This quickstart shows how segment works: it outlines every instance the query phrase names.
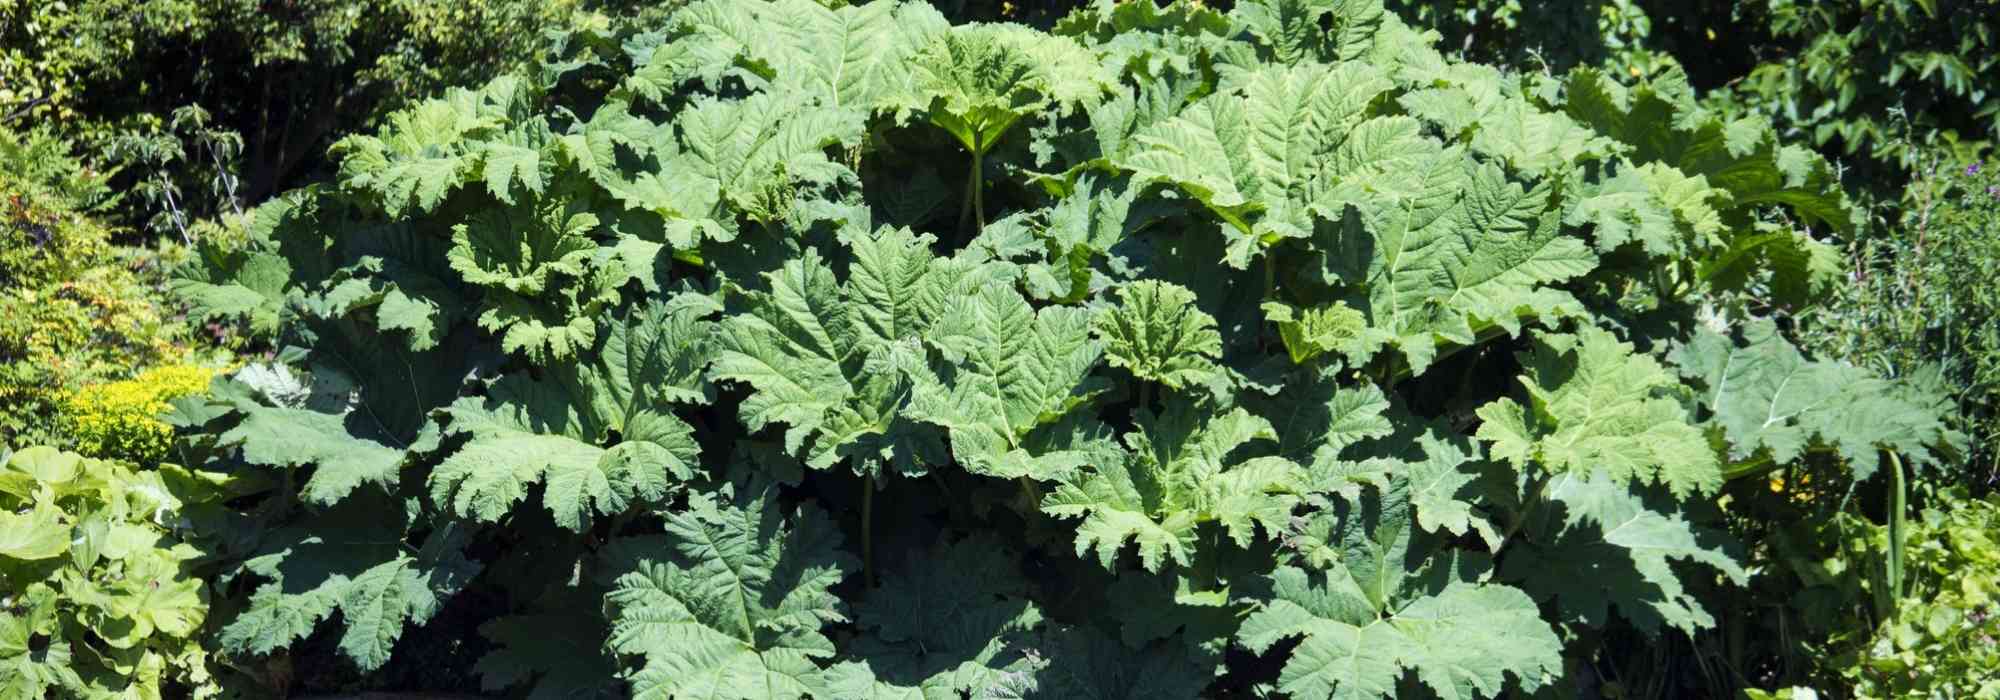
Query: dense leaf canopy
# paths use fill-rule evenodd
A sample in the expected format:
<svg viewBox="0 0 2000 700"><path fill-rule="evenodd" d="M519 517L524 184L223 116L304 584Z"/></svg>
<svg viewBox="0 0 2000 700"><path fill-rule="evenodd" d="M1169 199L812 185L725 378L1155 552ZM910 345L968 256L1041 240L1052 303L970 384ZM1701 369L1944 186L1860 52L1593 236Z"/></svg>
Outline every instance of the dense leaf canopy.
<svg viewBox="0 0 2000 700"><path fill-rule="evenodd" d="M1482 697L1559 686L1606 629L1677 635L1715 625L1688 590L1749 581L1734 545L1701 523L1742 463L1831 448L1865 474L1880 449L1927 455L1954 447L1922 393L1803 355L1748 314L1799 303L1838 269L1809 225L1839 231L1853 219L1821 159L1780 143L1767 125L1708 114L1676 74L1630 86L1595 73L1521 75L1448 60L1373 0L1249 0L1227 12L1138 2L1078 11L1047 32L1011 25L951 25L926 4L888 0L833 10L808 0L703 0L673 11L654 32L561 35L556 61L401 111L378 133L343 141L338 182L292 193L258 211L251 250L206 256L181 286L203 315L246 316L288 344L277 364L243 370L177 419L226 461L281 476L244 577L259 587L222 636L231 652L270 653L341 617L340 649L363 669L382 666L400 634L470 588L503 592L486 681L556 697L623 681L637 697L1192 697L1210 683L1304 697ZM550 615L576 617L552 632L589 646L572 662L527 629ZM596 686L574 668L620 669Z"/></svg>

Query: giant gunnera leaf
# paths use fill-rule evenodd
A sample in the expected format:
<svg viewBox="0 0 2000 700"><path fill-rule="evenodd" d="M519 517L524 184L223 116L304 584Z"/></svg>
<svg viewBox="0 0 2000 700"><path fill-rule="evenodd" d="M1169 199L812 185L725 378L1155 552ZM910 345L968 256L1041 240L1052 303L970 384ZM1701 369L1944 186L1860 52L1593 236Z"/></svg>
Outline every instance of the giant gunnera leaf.
<svg viewBox="0 0 2000 700"><path fill-rule="evenodd" d="M1239 408L1224 412L1177 398L1158 415L1145 410L1136 418L1137 430L1124 438L1129 450L1125 459L1102 462L1064 482L1042 502L1042 511L1061 517L1081 517L1075 546L1079 556L1094 550L1108 568L1128 540L1136 543L1143 567L1156 571L1166 562L1189 564L1198 525L1211 522L1221 526L1238 546L1248 546L1259 526L1270 534L1284 529L1305 474L1297 464L1279 457L1231 458L1231 454L1250 442L1276 439L1270 423Z"/></svg>
<svg viewBox="0 0 2000 700"><path fill-rule="evenodd" d="M1518 358L1528 372L1519 378L1528 395L1527 407L1507 397L1480 407L1478 437L1491 444L1492 455L1525 470L1537 468L1552 473L1603 474L1619 480L1661 484L1680 494L1714 491L1723 481L1715 453L1700 430L1691 425L1686 410L1673 394L1683 389L1658 363L1602 329L1586 328L1575 334L1538 335L1533 349Z"/></svg>
<svg viewBox="0 0 2000 700"><path fill-rule="evenodd" d="M288 527L265 536L263 545L241 566L257 583L243 610L223 626L218 641L233 653L273 654L312 633L319 624L339 615L338 651L366 671L386 665L391 651L408 627L427 621L482 568L460 553L467 533L461 528L443 524L417 548L403 548L399 538L411 521L395 500L379 497L355 497L314 518L312 527Z"/></svg>
<svg viewBox="0 0 2000 700"><path fill-rule="evenodd" d="M844 662L829 669L831 697L926 700L951 700L966 692L981 693L1007 684L1010 676L1030 674L1036 665L1026 652L1033 646L1028 632L1041 622L1041 611L1027 598L1028 584L1014 568L1011 554L996 541L979 536L957 544L938 543L929 549L914 550L908 564L886 575L883 586L855 608L856 623L870 632L855 641L847 652L863 660Z"/></svg>
<svg viewBox="0 0 2000 700"><path fill-rule="evenodd" d="M1688 516L1647 500L1646 493L1605 475L1564 474L1549 481L1542 494L1554 505L1526 524L1535 530L1503 564L1500 574L1531 591L1539 599L1554 597L1564 621L1596 627L1606 626L1612 608L1645 632L1657 634L1664 625L1690 634L1715 625L1713 617L1686 586L1679 571L1712 569L1739 586L1750 577L1726 537L1690 523ZM1579 575L1575 562L1588 562L1588 575Z"/></svg>
<svg viewBox="0 0 2000 700"><path fill-rule="evenodd" d="M1055 479L1089 461L1087 454L1102 437L1081 409L1103 387L1087 378L1102 353L1103 345L1091 337L1091 315L1080 308L1056 306L1033 309L1017 291L990 283L957 306L957 312L942 318L925 339L945 360L935 377L928 375L917 385L910 411L915 417L948 429L953 457L972 472L1007 478Z"/></svg>
<svg viewBox="0 0 2000 700"><path fill-rule="evenodd" d="M934 238L887 227L871 235L856 235L848 241L856 259L843 285L823 258L812 252L766 276L763 288L742 293L747 313L734 314L722 325L712 377L749 385L754 391L739 408L743 422L753 430L786 423L785 446L822 470L844 461L865 474L892 471L921 473L928 465L944 461L944 450L936 429L906 411L927 371L919 342L938 324L951 322L950 307L980 284L986 274L973 266L932 254Z"/></svg>
<svg viewBox="0 0 2000 700"><path fill-rule="evenodd" d="M1194 305L1195 295L1183 287L1151 280L1143 280L1118 290L1119 306L1094 320L1093 331L1106 345L1106 357L1112 365L1125 368L1141 381L1153 381L1177 390L1222 380L1215 360L1221 356L1222 344L1215 320Z"/></svg>
<svg viewBox="0 0 2000 700"><path fill-rule="evenodd" d="M1697 396L1708 421L1728 441L1732 458L1741 460L1766 451L1776 463L1792 463L1811 447L1821 445L1837 450L1861 480L1877 470L1877 449L1892 449L1923 464L1937 464L1958 449L1965 438L1940 420L1945 399L1910 382L1894 383L1847 364L1809 359L1780 335L1773 321L1756 319L1743 327L1741 344L1726 334L1704 330L1668 356L1682 376L1698 383L1702 390Z"/></svg>
<svg viewBox="0 0 2000 700"><path fill-rule="evenodd" d="M1562 672L1561 643L1533 600L1519 588L1487 582L1486 561L1474 554L1462 559L1438 547L1442 543L1417 529L1401 478L1381 491L1370 490L1356 502L1315 514L1306 528L1327 551L1323 570L1282 564L1271 574L1271 597L1244 621L1236 639L1258 654L1293 636L1301 640L1279 673L1278 689L1294 697L1373 699L1402 697L1414 691L1412 680L1439 696L1450 698L1497 697L1511 685L1532 693Z"/></svg>
<svg viewBox="0 0 2000 700"><path fill-rule="evenodd" d="M840 549L840 534L817 508L802 509L789 521L770 494L724 503L704 497L693 500L685 511L667 514L664 547L639 560L636 569L619 577L608 599L613 607L610 646L637 665L629 680L634 699L644 700L695 697L725 699L794 698L823 692L825 680L815 660L833 656L836 648L821 628L847 620L840 600L829 590L854 568L853 560Z"/></svg>
<svg viewBox="0 0 2000 700"><path fill-rule="evenodd" d="M703 371L711 357L712 304L701 297L682 297L678 303L643 306L602 324L588 361L561 365L538 379L526 374L510 374L489 385L486 396L462 398L443 411L450 419L446 432L466 438L429 475L431 498L450 512L492 523L509 514L534 485L541 484L543 503L560 526L579 531L588 527L595 515L615 514L639 504L660 502L675 485L694 476L700 452L691 427L674 412L675 404L705 401L709 390Z"/></svg>

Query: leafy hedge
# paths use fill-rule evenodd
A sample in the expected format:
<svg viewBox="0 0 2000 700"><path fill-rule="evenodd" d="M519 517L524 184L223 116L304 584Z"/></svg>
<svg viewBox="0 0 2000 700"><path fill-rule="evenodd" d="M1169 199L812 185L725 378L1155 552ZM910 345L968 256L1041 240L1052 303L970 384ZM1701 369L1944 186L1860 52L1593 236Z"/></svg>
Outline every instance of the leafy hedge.
<svg viewBox="0 0 2000 700"><path fill-rule="evenodd" d="M1965 163L1993 150L2000 128L2000 3L1995 0L1785 0L1646 2L1642 0L1392 0L1386 3L1414 25L1441 31L1444 47L1469 57L1529 69L1593 66L1634 75L1653 75L1674 65L1685 69L1698 85L1715 88L1704 103L1729 115L1755 115L1771 120L1786 140L1811 145L1847 165L1847 185L1869 195L1893 199L1904 183L1939 155Z"/></svg>
<svg viewBox="0 0 2000 700"><path fill-rule="evenodd" d="M203 316L239 319L290 347L178 404L172 420L220 464L273 484L212 534L234 570L220 645L243 659L324 642L365 672L410 659L409 630L441 617L482 620L482 683L547 696L594 695L621 681L638 697L919 696L1162 697L1267 689L1296 697L1478 696L1589 683L1598 656L1715 626L1705 594L1752 580L1743 549L1713 527L1719 493L1813 454L1867 474L1934 468L1961 448L1929 392L1802 355L1768 317L1804 308L1839 277L1839 256L1803 227L1845 232L1855 221L1826 163L1758 123L1707 112L1677 72L1632 87L1592 70L1529 76L1448 60L1376 2L1242 2L1228 12L1140 3L1074 13L1047 32L996 23L952 26L925 4L713 0L678 9L656 32L561 34L556 61L396 113L382 132L341 141L338 182L295 191L254 212L249 248L209 248L175 286Z"/></svg>
<svg viewBox="0 0 2000 700"><path fill-rule="evenodd" d="M1772 50L1716 101L1717 106L1766 116L1828 152L1843 154L1858 165L1879 164L1861 184L1877 186L1881 194L1890 194L1940 152L1959 162L1974 160L2000 142L2000 9L1996 0L1898 0L1868 3L1819 3L1790 0L1764 0L1756 10Z"/></svg>

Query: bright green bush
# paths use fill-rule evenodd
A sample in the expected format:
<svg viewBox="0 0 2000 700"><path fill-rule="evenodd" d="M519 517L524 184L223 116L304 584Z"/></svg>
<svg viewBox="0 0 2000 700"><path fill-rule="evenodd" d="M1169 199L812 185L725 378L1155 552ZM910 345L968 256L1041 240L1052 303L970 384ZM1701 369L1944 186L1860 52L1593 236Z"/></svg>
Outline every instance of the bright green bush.
<svg viewBox="0 0 2000 700"><path fill-rule="evenodd" d="M1937 489L1924 507L1911 514L1903 534L1906 551L1900 564L1901 577L1894 577L1890 554L1894 529L1849 512L1821 512L1825 517L1800 520L1772 537L1774 575L1765 585L1764 604L1774 611L1763 621L1749 621L1763 634L1784 634L1803 661L1788 682L1844 691L1841 696L1863 698L1993 697L2000 687L2000 538L2000 497L1972 498L1961 488ZM1837 491L1810 496L1835 501L1843 496Z"/></svg>
<svg viewBox="0 0 2000 700"><path fill-rule="evenodd" d="M107 183L111 173L100 172L81 162L73 155L73 145L45 129L32 130L24 133L0 128L0 175L10 197L51 199L61 207L81 213L91 213L101 210L118 199ZM19 266L22 262L10 258L7 263L10 267ZM19 251L8 251L12 255L19 255Z"/></svg>
<svg viewBox="0 0 2000 700"><path fill-rule="evenodd" d="M2000 496L1974 501L1962 491L1948 491L1912 520L1907 536L1908 554L1902 570L1908 572L1893 614L1885 614L1872 636L1832 641L1849 650L1839 659L1847 664L1841 674L1859 698L2000 697ZM1866 528L1869 552L1888 552L1886 528ZM1873 568L1871 561L1853 568Z"/></svg>
<svg viewBox="0 0 2000 700"><path fill-rule="evenodd" d="M228 497L228 480L170 465L142 471L123 463L89 459L41 446L0 455L0 696L10 699L212 697L219 693L200 634L209 610L209 589L195 570L205 553L182 539L189 508Z"/></svg>
<svg viewBox="0 0 2000 700"><path fill-rule="evenodd" d="M556 61L390 115L382 131L341 141L337 181L292 192L254 212L244 248L209 248L174 286L199 313L264 327L286 348L175 407L191 451L272 484L220 538L243 544L218 642L237 658L336 653L365 674L355 685L412 685L414 663L435 683L565 697L630 691L641 697L1194 697L1199 694L1370 697L1571 692L1607 665L1716 628L1723 592L1752 582L1744 549L1717 530L1723 490L1763 487L1771 470L1804 463L1865 482L1894 453L1897 475L1940 470L1961 445L1921 389L1799 353L1772 318L1805 311L1841 277L1838 254L1816 237L1854 224L1830 165L1760 124L1708 112L1675 70L1630 87L1595 70L1525 75L1449 60L1377 2L1241 2L1228 12L1140 3L1077 13L1045 32L1014 25L951 25L927 4L716 0L677 8L653 32L564 34ZM448 615L455 632L479 621L484 658L454 667L412 641ZM1672 694L1729 694L1743 679L1671 678Z"/></svg>

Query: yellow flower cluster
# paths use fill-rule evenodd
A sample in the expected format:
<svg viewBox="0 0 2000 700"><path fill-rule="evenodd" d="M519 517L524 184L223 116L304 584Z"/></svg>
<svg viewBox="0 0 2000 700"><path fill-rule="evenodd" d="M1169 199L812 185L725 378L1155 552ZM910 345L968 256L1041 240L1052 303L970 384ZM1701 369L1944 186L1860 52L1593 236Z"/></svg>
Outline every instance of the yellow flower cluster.
<svg viewBox="0 0 2000 700"><path fill-rule="evenodd" d="M69 430L76 443L77 451L91 457L128 460L141 464L153 464L165 457L171 444L172 429L156 417L168 410L170 400L205 392L217 370L200 366L171 365L149 369L131 379L87 386L69 395L64 406Z"/></svg>
<svg viewBox="0 0 2000 700"><path fill-rule="evenodd" d="M1789 470L1783 470L1770 474L1769 487L1772 493L1787 494L1792 502L1803 505L1811 502L1814 492L1811 474L1800 469L1794 480L1787 482L1785 475Z"/></svg>

